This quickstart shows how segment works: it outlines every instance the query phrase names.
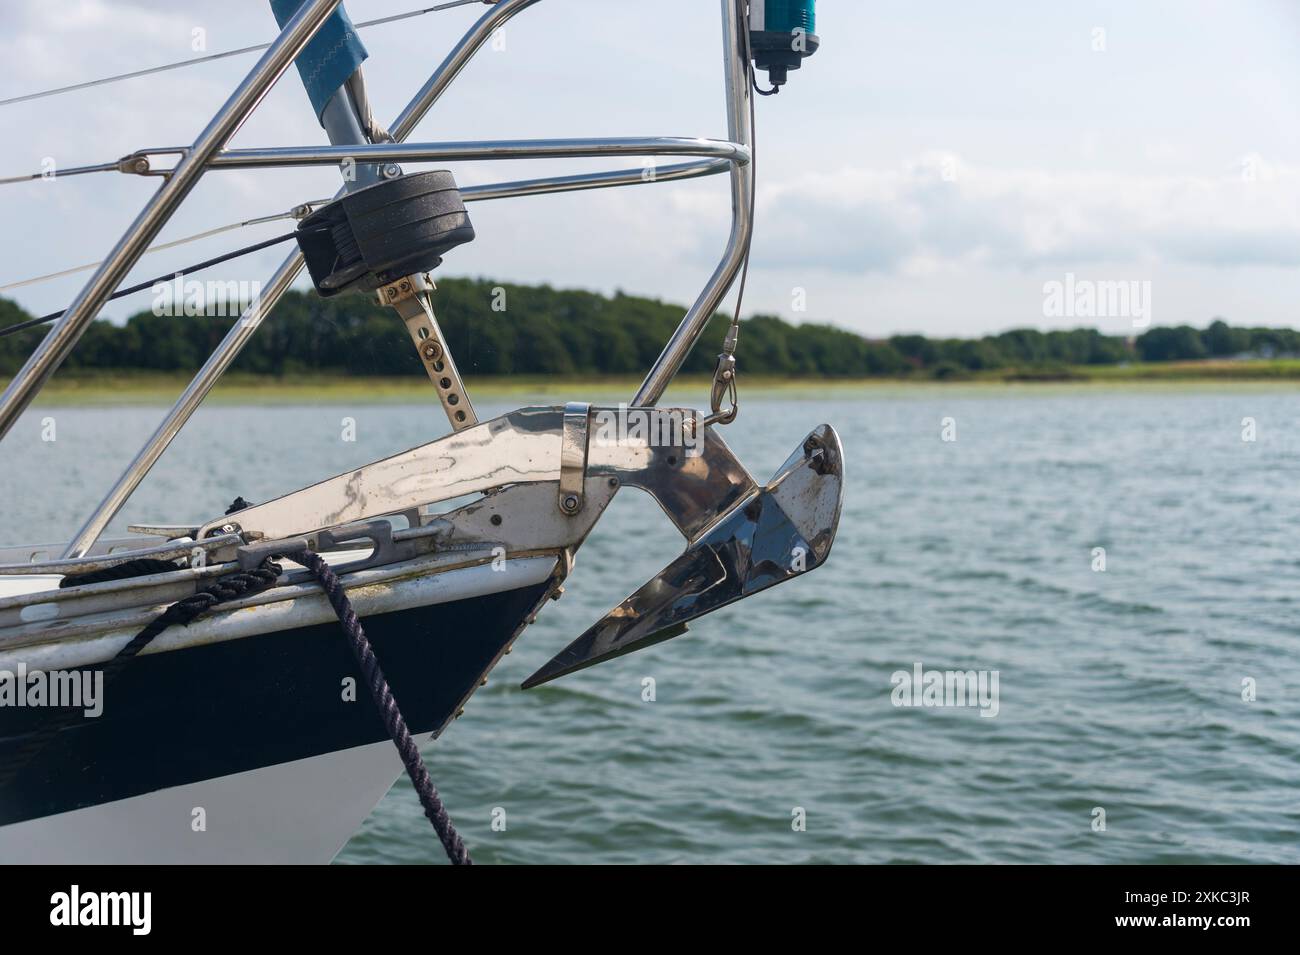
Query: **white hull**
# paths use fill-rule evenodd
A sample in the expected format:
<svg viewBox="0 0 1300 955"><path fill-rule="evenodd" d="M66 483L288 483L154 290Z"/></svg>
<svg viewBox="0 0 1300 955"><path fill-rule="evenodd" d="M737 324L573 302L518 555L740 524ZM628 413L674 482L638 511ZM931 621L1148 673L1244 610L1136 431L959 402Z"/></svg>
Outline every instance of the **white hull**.
<svg viewBox="0 0 1300 955"><path fill-rule="evenodd" d="M325 864L339 852L402 772L401 762L391 741L382 742L185 785L0 828L0 864ZM204 811L206 830L195 831L196 808ZM427 733L417 738L422 743L430 739Z"/></svg>

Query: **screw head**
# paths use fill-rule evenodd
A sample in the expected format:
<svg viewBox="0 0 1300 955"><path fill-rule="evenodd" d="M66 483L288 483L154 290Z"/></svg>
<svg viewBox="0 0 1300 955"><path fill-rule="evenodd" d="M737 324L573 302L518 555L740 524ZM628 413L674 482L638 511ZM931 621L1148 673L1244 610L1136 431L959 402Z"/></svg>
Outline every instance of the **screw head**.
<svg viewBox="0 0 1300 955"><path fill-rule="evenodd" d="M561 506L564 511L571 514L576 512L579 507L579 500L576 495L571 494L565 496L561 502Z"/></svg>
<svg viewBox="0 0 1300 955"><path fill-rule="evenodd" d="M437 342L429 340L423 343L420 349L422 356L428 361L435 361L442 356L442 348Z"/></svg>

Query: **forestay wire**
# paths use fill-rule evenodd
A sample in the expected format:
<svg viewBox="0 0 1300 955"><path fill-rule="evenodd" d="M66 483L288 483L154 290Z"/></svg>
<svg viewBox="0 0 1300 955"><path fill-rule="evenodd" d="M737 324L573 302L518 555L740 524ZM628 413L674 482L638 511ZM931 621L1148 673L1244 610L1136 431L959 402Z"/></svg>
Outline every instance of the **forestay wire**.
<svg viewBox="0 0 1300 955"><path fill-rule="evenodd" d="M269 48L270 42L258 44L138 70L17 96L0 100L0 107L34 100L121 81L150 75L198 64L263 50ZM370 20L355 24L357 30L408 19L465 5L491 3L496 0L451 0L433 6Z"/></svg>

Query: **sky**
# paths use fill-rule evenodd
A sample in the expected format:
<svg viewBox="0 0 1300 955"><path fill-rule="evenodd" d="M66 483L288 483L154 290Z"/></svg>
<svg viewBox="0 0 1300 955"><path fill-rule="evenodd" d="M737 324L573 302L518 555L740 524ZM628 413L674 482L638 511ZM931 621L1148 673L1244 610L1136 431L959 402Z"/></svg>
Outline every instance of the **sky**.
<svg viewBox="0 0 1300 955"><path fill-rule="evenodd" d="M905 331L962 338L1018 327L1089 327L1130 335L1140 323L1205 325L1217 315L1237 324L1300 327L1300 0L1060 1L820 0L817 13L821 46L778 96L757 101L757 223L744 311L838 325L875 338ZM420 141L630 135L726 136L717 0L544 0L510 22L499 48L482 50L411 138ZM681 183L479 203L469 208L479 238L449 254L440 274L637 294L688 305L718 263L731 221L726 176ZM194 56L196 29L210 53L271 39L276 25L265 0L0 0L1 98ZM0 109L0 176L108 160L140 148L189 144L257 58L247 55ZM157 180L107 173L0 187L4 251L0 285L102 258L154 189ZM326 168L210 172L156 241L162 242L334 194L339 173ZM381 122L392 119L483 8L473 5L365 30L367 87ZM295 71L289 71L235 136L235 147L325 143ZM130 276L137 281L287 230L280 221L146 256ZM1136 282L1146 311L1050 309L1047 289ZM451 164L462 186L611 165L581 160ZM2 293L37 314L65 306L81 287L76 277ZM280 246L212 271L210 278L264 281L285 256ZM425 0L350 0L348 13L359 22L428 5ZM108 305L104 315L118 319L150 305L148 292Z"/></svg>

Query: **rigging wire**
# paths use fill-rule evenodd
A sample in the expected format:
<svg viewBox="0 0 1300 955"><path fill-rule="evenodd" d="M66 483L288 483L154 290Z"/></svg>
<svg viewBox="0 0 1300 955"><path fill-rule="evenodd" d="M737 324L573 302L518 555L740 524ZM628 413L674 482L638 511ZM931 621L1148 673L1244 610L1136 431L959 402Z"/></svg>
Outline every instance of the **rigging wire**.
<svg viewBox="0 0 1300 955"><path fill-rule="evenodd" d="M149 254L173 248L209 237L249 226L287 219L301 219L314 207L328 203L328 199L306 201L288 212L250 219L210 229L188 236L150 247L143 254ZM98 267L103 261L97 261L18 281L0 285L0 292L11 290L70 275Z"/></svg>
<svg viewBox="0 0 1300 955"><path fill-rule="evenodd" d="M183 67L267 49L272 44L268 42L174 62L157 66L22 95L0 100L0 107L57 95L115 82L159 73ZM353 24L357 30L407 19L474 3L488 3L496 0L452 0L424 8Z"/></svg>
<svg viewBox="0 0 1300 955"><path fill-rule="evenodd" d="M76 167L59 170L52 174L48 174L44 171L30 174L24 174L0 178L0 185L30 181L38 179L73 176L96 172L113 171L120 169L117 161Z"/></svg>
<svg viewBox="0 0 1300 955"><path fill-rule="evenodd" d="M297 232L290 232L203 261L184 268L175 270L115 292L108 297L110 301L130 294L148 289L159 283L170 281L180 275L199 271L205 268L296 238ZM16 323L0 329L0 338L58 319L64 314L64 309L40 317Z"/></svg>

